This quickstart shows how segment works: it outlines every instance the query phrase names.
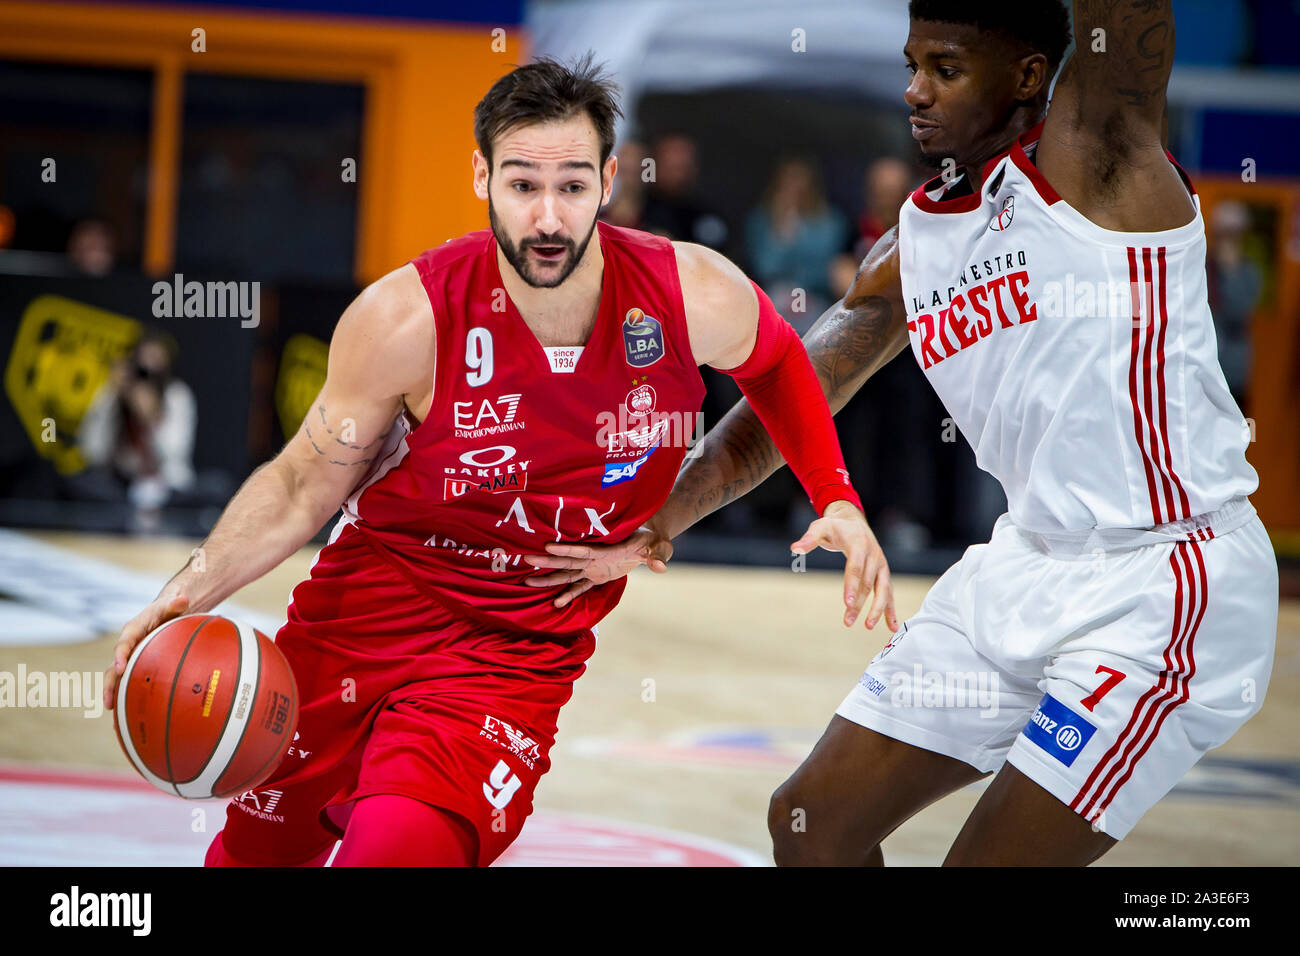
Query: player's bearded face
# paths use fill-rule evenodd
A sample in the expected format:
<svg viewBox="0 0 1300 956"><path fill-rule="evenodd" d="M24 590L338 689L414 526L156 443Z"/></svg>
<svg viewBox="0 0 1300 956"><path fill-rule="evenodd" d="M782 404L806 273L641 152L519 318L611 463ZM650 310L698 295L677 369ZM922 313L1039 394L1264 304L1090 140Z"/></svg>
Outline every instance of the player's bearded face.
<svg viewBox="0 0 1300 956"><path fill-rule="evenodd" d="M562 233L547 234L534 232L516 239L512 237L498 215L489 190L488 205L490 225L499 246L508 263L527 284L536 288L554 288L563 283L583 258L596 227L597 217L594 213L580 242Z"/></svg>

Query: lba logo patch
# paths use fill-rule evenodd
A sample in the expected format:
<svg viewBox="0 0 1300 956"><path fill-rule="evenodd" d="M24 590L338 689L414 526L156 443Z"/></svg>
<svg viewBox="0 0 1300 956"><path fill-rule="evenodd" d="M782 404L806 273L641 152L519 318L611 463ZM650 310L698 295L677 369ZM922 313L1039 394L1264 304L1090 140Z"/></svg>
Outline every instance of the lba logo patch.
<svg viewBox="0 0 1300 956"><path fill-rule="evenodd" d="M1067 767L1071 766L1079 753L1095 733L1095 727L1049 695L1045 694L1023 732L1027 738Z"/></svg>
<svg viewBox="0 0 1300 956"><path fill-rule="evenodd" d="M632 367L642 368L653 364L664 356L664 342L661 324L638 308L631 308L626 313L622 328L627 361Z"/></svg>

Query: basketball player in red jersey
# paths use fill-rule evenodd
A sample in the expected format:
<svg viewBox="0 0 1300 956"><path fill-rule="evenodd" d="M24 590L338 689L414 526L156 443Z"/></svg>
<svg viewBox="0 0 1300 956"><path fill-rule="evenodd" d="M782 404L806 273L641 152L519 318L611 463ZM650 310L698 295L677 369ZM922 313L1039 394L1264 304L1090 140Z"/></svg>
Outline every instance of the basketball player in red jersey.
<svg viewBox="0 0 1300 956"><path fill-rule="evenodd" d="M839 410L868 377L908 346L986 468L1002 482L1010 504L987 544L975 545L936 583L917 612L869 665L806 760L772 797L768 823L778 864L883 865L881 840L943 795L996 772L948 853L949 865L1085 865L1099 858L1210 749L1223 743L1258 710L1271 670L1277 622L1277 567L1267 534L1246 497L1258 482L1244 455L1248 438L1217 361L1205 282L1205 239L1198 198L1166 150L1166 87L1173 63L1174 29L1170 0L1074 0L1074 54L1061 73L1048 111L1048 87L1070 41L1068 10L1056 0L913 0L905 55L913 134L927 160L945 171L906 200L898 223L867 255L851 290L809 333L806 343L832 409ZM761 481L781 462L751 409L741 402L710 434L649 527L618 546L554 545L546 565L574 580L558 604L642 561L664 566L675 534ZM977 673L991 682L994 707L965 701L930 684ZM1076 281L1099 297L1076 312L1051 308L1051 290Z"/></svg>
<svg viewBox="0 0 1300 956"><path fill-rule="evenodd" d="M699 363L731 373L770 427L818 511L805 543L847 553L846 614L852 620L874 588L883 561L846 474L827 406L801 342L764 294L731 263L708 249L596 222L614 181L615 90L588 59L571 70L549 60L518 68L497 82L476 108L473 187L488 204L491 228L448 241L374 283L345 311L332 338L326 383L291 442L244 483L203 546L205 568L184 568L122 632L108 676L107 704L132 649L153 627L182 612L207 610L302 547L341 505L344 513L294 595L276 642L292 666L303 702L298 733L282 764L262 786L235 799L206 857L209 865L321 865L342 836L336 864L489 864L515 839L531 809L534 787L548 768L557 715L594 648L596 625L619 601L621 578L555 608L557 586L527 587L537 570L524 559L548 542L620 541L641 526L665 500L684 456L703 393Z"/></svg>

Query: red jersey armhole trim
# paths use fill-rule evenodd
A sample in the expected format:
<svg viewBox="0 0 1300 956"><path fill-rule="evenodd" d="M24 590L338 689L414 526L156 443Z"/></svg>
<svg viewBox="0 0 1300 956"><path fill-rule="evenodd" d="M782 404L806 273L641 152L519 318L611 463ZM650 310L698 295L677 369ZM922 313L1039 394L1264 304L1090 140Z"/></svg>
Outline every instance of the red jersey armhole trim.
<svg viewBox="0 0 1300 956"><path fill-rule="evenodd" d="M438 407L445 398L437 387L440 362L444 345L443 338L439 333L439 312L431 289L433 273L429 262L431 250L427 250L409 261L415 265L430 308L433 324L433 333L435 337L434 364L431 387L432 391L430 405L423 419L417 421L404 401L397 416L405 419L408 430L407 439L408 447L417 447L421 444L417 436L425 424L437 414L446 411ZM425 434L432 434L433 429L425 429Z"/></svg>
<svg viewBox="0 0 1300 956"><path fill-rule="evenodd" d="M1170 151L1166 149L1166 156L1172 164L1192 196L1196 196L1197 192L1189 176Z"/></svg>
<svg viewBox="0 0 1300 956"><path fill-rule="evenodd" d="M679 358L684 365L695 367L698 375L698 366L690 342L690 329L687 317L675 248L669 239L664 247L666 271L671 279L671 286L669 290L674 299L674 303L680 320L680 328L675 331L673 349L679 352ZM679 347L678 342L684 342L684 345ZM701 389L704 379L700 378Z"/></svg>
<svg viewBox="0 0 1300 956"><path fill-rule="evenodd" d="M916 206L923 211L933 213L953 213L968 212L978 208L981 202L981 193L975 192L958 198L935 200L930 198L926 192L926 187L936 180L932 179L915 190L911 197Z"/></svg>
<svg viewBox="0 0 1300 956"><path fill-rule="evenodd" d="M1021 142L1019 140L1010 152L1011 160L1029 179L1041 197L1050 205L1063 201L1060 196L1028 157Z"/></svg>

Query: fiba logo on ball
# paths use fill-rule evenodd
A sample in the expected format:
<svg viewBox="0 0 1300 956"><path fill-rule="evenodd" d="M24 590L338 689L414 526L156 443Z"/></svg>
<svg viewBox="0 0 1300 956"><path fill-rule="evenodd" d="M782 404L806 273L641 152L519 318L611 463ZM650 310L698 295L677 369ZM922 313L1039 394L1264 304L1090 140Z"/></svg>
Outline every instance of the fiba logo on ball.
<svg viewBox="0 0 1300 956"><path fill-rule="evenodd" d="M1072 725L1067 724L1058 730L1056 736L1056 742L1063 750L1069 752L1077 749L1082 743L1082 734L1078 728Z"/></svg>

